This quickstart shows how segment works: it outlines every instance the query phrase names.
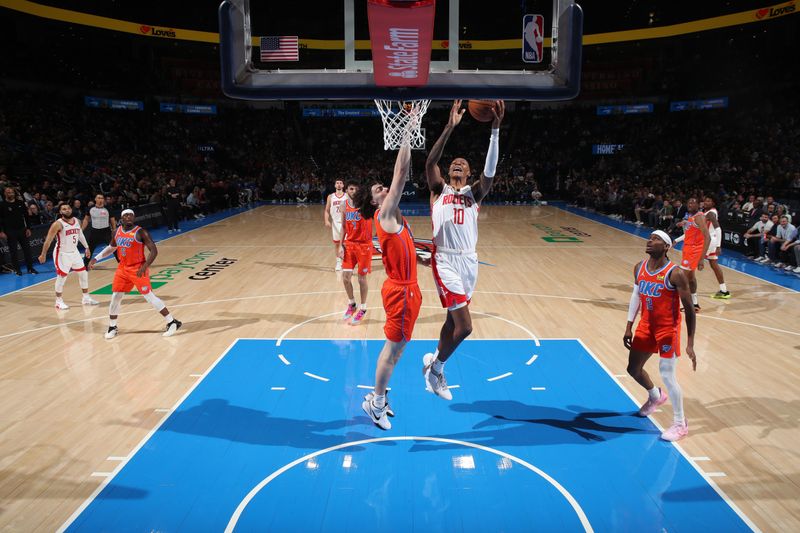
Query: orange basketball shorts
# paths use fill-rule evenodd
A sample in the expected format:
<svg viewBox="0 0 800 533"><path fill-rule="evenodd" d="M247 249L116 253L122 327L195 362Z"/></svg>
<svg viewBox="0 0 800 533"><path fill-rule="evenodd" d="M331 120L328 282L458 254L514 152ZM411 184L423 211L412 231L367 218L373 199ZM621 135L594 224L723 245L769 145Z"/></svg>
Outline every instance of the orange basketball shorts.
<svg viewBox="0 0 800 533"><path fill-rule="evenodd" d="M702 257L702 246L698 247L695 246L689 247L684 246L682 253L682 258L679 267L685 270L695 271Z"/></svg>
<svg viewBox="0 0 800 533"><path fill-rule="evenodd" d="M151 290L151 284L149 276L149 268L143 276L137 276L138 267L125 267L121 265L117 268L112 284L112 291L126 293L131 291L135 286L141 295L148 294Z"/></svg>
<svg viewBox="0 0 800 533"><path fill-rule="evenodd" d="M422 302L422 296L416 280L408 282L400 282L390 279L386 279L382 287L381 294L386 316L386 322L384 326L385 335L387 339L394 342L407 341L411 340L414 326L418 317Z"/></svg>
<svg viewBox="0 0 800 533"><path fill-rule="evenodd" d="M371 273L373 247L372 243L344 242L344 257L342 263L342 271L352 271L359 275Z"/></svg>
<svg viewBox="0 0 800 533"><path fill-rule="evenodd" d="M661 327L652 327L648 321L640 321L634 335L632 340L631 349L638 352L649 353L658 353L661 357L668 358L680 356L680 322L673 326Z"/></svg>

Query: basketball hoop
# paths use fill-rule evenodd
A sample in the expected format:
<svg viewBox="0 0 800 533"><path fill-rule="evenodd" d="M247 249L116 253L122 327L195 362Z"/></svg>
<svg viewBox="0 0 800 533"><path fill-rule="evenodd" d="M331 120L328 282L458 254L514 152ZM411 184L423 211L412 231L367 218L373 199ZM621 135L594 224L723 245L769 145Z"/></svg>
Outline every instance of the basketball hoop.
<svg viewBox="0 0 800 533"><path fill-rule="evenodd" d="M425 148L425 137L421 130L422 119L428 108L431 100L396 101L390 100L374 100L381 115L384 129L384 150L398 150L405 139L409 141L412 149Z"/></svg>

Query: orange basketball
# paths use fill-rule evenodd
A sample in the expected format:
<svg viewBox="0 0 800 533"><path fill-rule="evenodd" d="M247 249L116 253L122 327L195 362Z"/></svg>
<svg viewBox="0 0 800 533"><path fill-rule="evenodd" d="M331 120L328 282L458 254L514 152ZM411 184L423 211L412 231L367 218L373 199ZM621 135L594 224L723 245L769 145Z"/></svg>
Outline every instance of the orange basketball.
<svg viewBox="0 0 800 533"><path fill-rule="evenodd" d="M492 111L496 104L496 100L470 100L468 103L468 109L471 116L476 120L482 122L490 122L494 119L494 115Z"/></svg>

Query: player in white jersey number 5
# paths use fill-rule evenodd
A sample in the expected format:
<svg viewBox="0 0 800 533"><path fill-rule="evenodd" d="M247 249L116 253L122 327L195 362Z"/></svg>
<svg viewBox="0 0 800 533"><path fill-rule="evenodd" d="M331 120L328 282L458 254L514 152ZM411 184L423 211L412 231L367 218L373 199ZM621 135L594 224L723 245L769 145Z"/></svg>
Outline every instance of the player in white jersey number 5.
<svg viewBox="0 0 800 533"><path fill-rule="evenodd" d="M497 101L493 109L494 116L485 167L478 180L469 185L471 170L466 159L459 157L453 159L448 168L448 182L443 179L438 164L446 144L453 130L460 122L465 111L461 108L462 100L456 100L452 106L448 122L443 132L431 150L426 162L426 176L431 194L430 198L432 215L434 252L431 263L434 278L442 304L447 310L447 318L441 330L436 352L426 354L423 359L423 369L427 389L440 397L449 400L453 399L444 375L444 364L460 344L472 332L472 323L468 307L477 280L478 264L476 249L478 234L478 218L479 204L491 189L499 157L499 128L504 115L504 101Z"/></svg>
<svg viewBox="0 0 800 533"><path fill-rule="evenodd" d="M83 293L82 305L98 305L97 301L91 298L88 293L88 277L82 256L77 247L79 241L84 248L86 257L91 253L81 227L81 222L73 216L71 206L62 203L59 210L61 216L51 226L45 239L39 261L43 264L46 260L46 254L52 242L56 238L56 245L53 252L53 257L57 275L55 282L56 299L55 304L56 309L65 310L70 307L62 300L63 290L67 276L71 270L77 272L81 289Z"/></svg>

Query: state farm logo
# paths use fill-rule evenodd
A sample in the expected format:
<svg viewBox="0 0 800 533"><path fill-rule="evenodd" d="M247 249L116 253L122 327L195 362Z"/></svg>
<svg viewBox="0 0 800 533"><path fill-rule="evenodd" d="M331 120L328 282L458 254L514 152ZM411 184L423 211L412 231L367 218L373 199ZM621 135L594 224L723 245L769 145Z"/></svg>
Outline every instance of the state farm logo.
<svg viewBox="0 0 800 533"><path fill-rule="evenodd" d="M146 25L142 25L139 29L143 35L147 35L159 37L176 38L176 33L173 29L163 28L154 27Z"/></svg>
<svg viewBox="0 0 800 533"><path fill-rule="evenodd" d="M385 45L384 50L391 53L386 54L386 57L389 61L387 68L393 71L388 73L389 76L407 78L417 78L419 74L418 70L419 60L419 50L420 42L419 29L415 28L395 28L393 27L389 29L389 35L390 45Z"/></svg>
<svg viewBox="0 0 800 533"><path fill-rule="evenodd" d="M772 18L793 13L796 11L796 7L793 1L787 5L780 7L764 8L757 10L755 15L758 20L764 19L765 17Z"/></svg>

